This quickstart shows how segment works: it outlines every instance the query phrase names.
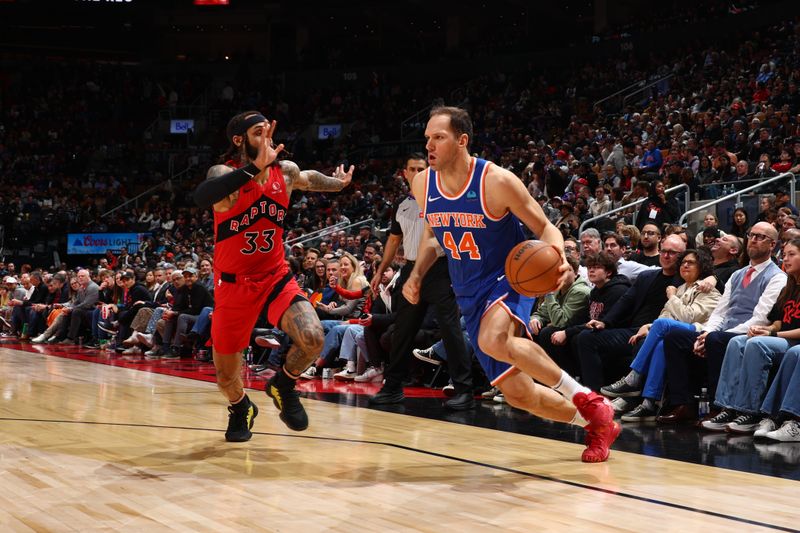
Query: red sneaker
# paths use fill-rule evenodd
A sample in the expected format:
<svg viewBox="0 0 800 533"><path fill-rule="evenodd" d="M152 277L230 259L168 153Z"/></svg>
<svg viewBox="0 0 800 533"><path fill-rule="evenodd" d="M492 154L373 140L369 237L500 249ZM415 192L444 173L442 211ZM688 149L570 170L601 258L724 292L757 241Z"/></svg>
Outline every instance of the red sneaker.
<svg viewBox="0 0 800 533"><path fill-rule="evenodd" d="M608 399L594 392L584 393L580 392L575 394L572 401L583 418L587 421L589 426L596 427L602 427L613 421L614 415L614 410L613 406Z"/></svg>
<svg viewBox="0 0 800 533"><path fill-rule="evenodd" d="M573 402L583 418L589 423L585 428L586 434L585 442L587 447L582 454L582 462L601 462L606 461L609 455L611 445L621 433L621 426L613 420L614 412L612 404L605 398L594 392L587 393L578 393L573 397Z"/></svg>
<svg viewBox="0 0 800 533"><path fill-rule="evenodd" d="M594 427L590 425L585 428L586 433L585 440L586 448L583 452L581 458L583 462L592 463L603 462L608 459L610 452L610 447L619 435L621 431L621 426L617 422L613 421L604 426L598 427Z"/></svg>

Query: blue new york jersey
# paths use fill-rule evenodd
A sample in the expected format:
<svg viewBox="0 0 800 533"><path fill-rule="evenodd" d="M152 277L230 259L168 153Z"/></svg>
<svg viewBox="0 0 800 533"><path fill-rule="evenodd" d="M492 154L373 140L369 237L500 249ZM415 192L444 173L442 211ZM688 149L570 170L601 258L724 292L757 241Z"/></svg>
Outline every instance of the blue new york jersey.
<svg viewBox="0 0 800 533"><path fill-rule="evenodd" d="M501 305L525 333L529 334L527 325L535 299L522 296L512 290L504 276L505 260L511 249L525 238L519 219L510 212L498 217L491 214L486 207L484 190L487 172L492 163L472 157L468 179L462 190L452 196L443 193L436 171L428 170L423 214L447 256L452 286L466 324L466 329L478 359L492 384L496 385L516 370L507 363L495 360L481 351L478 342L481 320L485 312L494 305Z"/></svg>
<svg viewBox="0 0 800 533"><path fill-rule="evenodd" d="M424 212L425 218L448 257L452 284L456 295L469 297L478 293L487 285L494 285L504 273L505 260L510 250L525 238L518 218L509 212L498 218L489 213L486 207L484 194L485 178L491 163L481 159L472 158L469 177L463 189L454 196L445 194L439 184L438 174L433 169L428 170L427 191Z"/></svg>

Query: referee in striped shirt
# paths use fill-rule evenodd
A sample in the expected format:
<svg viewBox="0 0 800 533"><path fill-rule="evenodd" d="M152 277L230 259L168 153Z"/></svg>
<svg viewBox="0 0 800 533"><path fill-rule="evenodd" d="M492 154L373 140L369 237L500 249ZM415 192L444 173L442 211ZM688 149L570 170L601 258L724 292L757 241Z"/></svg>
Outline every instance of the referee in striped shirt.
<svg viewBox="0 0 800 533"><path fill-rule="evenodd" d="M470 357L467 351L460 323L460 315L450 280L447 262L443 251L439 249L439 257L422 280L419 304L411 305L400 293L388 365L384 372L385 383L381 391L370 399L370 404L377 405L401 403L405 400L402 384L408 377L414 339L421 326L429 305L433 306L447 356L448 370L455 389L455 395L445 403L446 407L455 410L469 409L474 407ZM421 216L420 209L415 199L409 195L394 207L390 231L382 261L371 282L373 292L377 294L377 287L384 269L390 265L401 242L405 252L406 263L401 270L395 290L400 290L413 269L419 244L424 228L424 220ZM427 168L426 158L422 154L414 153L407 156L403 174L409 185L415 176Z"/></svg>

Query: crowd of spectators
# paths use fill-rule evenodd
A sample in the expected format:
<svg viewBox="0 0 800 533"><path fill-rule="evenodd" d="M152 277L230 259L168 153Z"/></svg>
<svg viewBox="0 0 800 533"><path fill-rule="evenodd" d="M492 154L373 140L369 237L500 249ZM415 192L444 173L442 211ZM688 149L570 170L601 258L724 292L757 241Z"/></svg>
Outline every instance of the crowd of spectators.
<svg viewBox="0 0 800 533"><path fill-rule="evenodd" d="M677 222L683 205L664 190L685 183L693 200L712 198L781 173L800 171L800 25L787 20L751 37L736 48L696 50L653 68L673 75L667 89L615 115L577 105L579 91L602 90L645 69L631 58L588 66L558 80L524 74L483 76L464 85L462 94L476 126L471 151L516 173L564 236L574 276L560 292L543 297L531 322L532 331L558 362L592 388L617 398L614 405L629 423L659 418L666 423L697 420L691 397L703 384L723 410L702 424L705 428L750 432L763 429L800 438L795 411L780 407L785 394L770 390L772 410L763 418L760 401L768 394L766 377L758 400L736 401L736 392L755 377L735 373L725 351L736 335L786 337L785 353L793 344L794 319L780 310L798 300L794 280L798 212L782 185L762 190L757 214L740 209L723 225L710 210L699 233L691 236ZM137 249L113 250L80 266L60 265L47 269L1 264L0 304L7 332L22 339L95 349L104 344L127 357L169 361L191 356L208 362L209 323L213 318L213 231L211 214L191 204L191 182L175 184L103 218L100 214L163 177L148 167L142 119L196 93L192 83L120 75L122 67L55 70L32 85L33 72L22 74L5 90L0 127L0 215L8 239L19 241L61 231L125 231L151 234ZM373 294L368 286L383 253L379 229L389 225L393 206L408 193L398 161L360 160L353 187L346 194L295 193L286 226L287 251L287 261L327 326L324 351L303 377L314 380L331 367L339 380L379 381L391 338L401 251ZM293 137L302 122L329 116L351 117L352 126L340 149L385 139L401 119L431 95L430 90L399 85L344 94L317 89L296 99L275 97L266 104ZM252 345L268 347L252 368L259 373L277 365L289 342L272 324L260 323ZM240 89L222 88L223 108L255 107L260 95L245 83ZM429 348L438 339L435 321L429 319L417 337L419 360L442 364ZM297 140L295 146L307 164L324 171L335 163ZM349 226L305 240L302 236L341 224ZM582 223L595 216L594 228L579 232ZM638 201L642 204L606 216L609 211Z"/></svg>

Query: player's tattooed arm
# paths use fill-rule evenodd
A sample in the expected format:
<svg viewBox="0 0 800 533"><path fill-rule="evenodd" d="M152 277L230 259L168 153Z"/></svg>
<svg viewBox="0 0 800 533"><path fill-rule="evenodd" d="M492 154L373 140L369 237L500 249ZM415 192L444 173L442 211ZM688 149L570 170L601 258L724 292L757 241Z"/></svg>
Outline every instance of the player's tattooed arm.
<svg viewBox="0 0 800 533"><path fill-rule="evenodd" d="M290 161L281 161L281 166L287 186L288 190L297 189L310 191L329 192L341 191L344 188L351 182L354 169L352 165L346 173L342 164L336 168L333 176L329 176L314 170L309 170L301 171L297 165Z"/></svg>

